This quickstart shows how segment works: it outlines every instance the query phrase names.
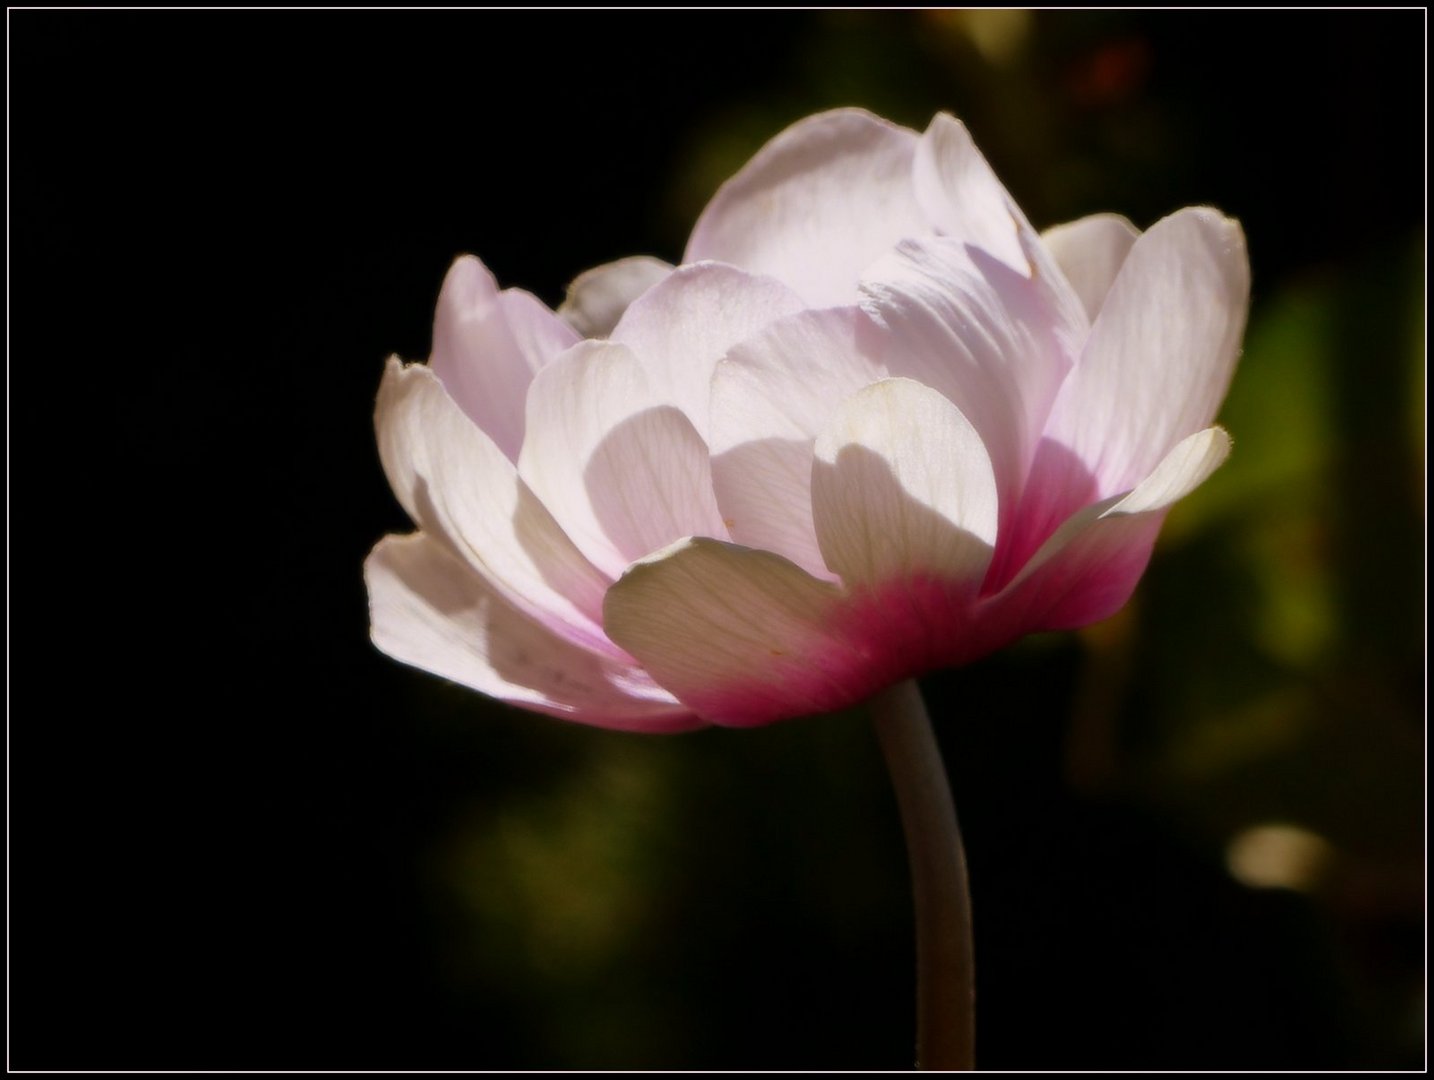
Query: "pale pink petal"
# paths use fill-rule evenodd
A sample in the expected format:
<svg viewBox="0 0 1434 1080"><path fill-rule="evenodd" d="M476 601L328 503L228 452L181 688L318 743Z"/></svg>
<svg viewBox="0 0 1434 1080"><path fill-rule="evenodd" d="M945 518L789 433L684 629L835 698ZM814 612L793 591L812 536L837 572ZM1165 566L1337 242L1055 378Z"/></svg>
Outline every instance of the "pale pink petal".
<svg viewBox="0 0 1434 1080"><path fill-rule="evenodd" d="M983 250L943 238L905 242L870 269L862 286L867 298L862 308L890 332L885 360L892 375L912 378L944 394L975 427L990 457L999 492L1003 532L1009 527L1051 405L1070 369L1073 347L1084 334L1084 314L1058 272L1027 277Z"/></svg>
<svg viewBox="0 0 1434 1080"><path fill-rule="evenodd" d="M912 187L912 163L917 134L857 109L843 109L804 119L772 139L744 168L722 186L697 221L683 262L714 259L778 278L798 291L811 306L832 306L855 302L857 283L864 268L901 239L930 231Z"/></svg>
<svg viewBox="0 0 1434 1080"><path fill-rule="evenodd" d="M938 231L960 243L975 245L1026 276L1030 270L1018 236L1018 228L1029 225L976 146L964 125L947 113L935 117L921 138L914 159L914 191L926 215Z"/></svg>
<svg viewBox="0 0 1434 1080"><path fill-rule="evenodd" d="M628 348L615 342L582 342L537 374L528 397L528 434L519 459L520 474L570 537L595 565L615 578L630 562L679 538L694 535L727 537L713 492L708 448L686 417L674 407L655 401L640 363Z"/></svg>
<svg viewBox="0 0 1434 1080"><path fill-rule="evenodd" d="M534 372L549 359L578 340L576 334L536 299L525 293L498 291L494 278L478 259L467 255L457 260L444 281L436 311L430 365L456 403L493 441L510 460L515 460L523 439L524 397Z"/></svg>
<svg viewBox="0 0 1434 1080"><path fill-rule="evenodd" d="M499 294L499 301L515 343L532 370L536 372L579 340L577 333L534 295L522 289L510 288Z"/></svg>
<svg viewBox="0 0 1434 1080"><path fill-rule="evenodd" d="M712 383L711 433L712 469L717 501L734 541L781 554L817 577L832 577L821 556L811 516L811 481L814 440L843 400L887 374L880 358L882 334L858 309L809 310L777 321L756 336L733 348L716 368Z"/></svg>
<svg viewBox="0 0 1434 1080"><path fill-rule="evenodd" d="M702 539L684 540L635 564L609 592L605 608L605 623L612 638L637 658L656 680L707 721L732 726L751 726L851 705L878 688L867 659L836 631L843 597L838 586L820 581L773 553Z"/></svg>
<svg viewBox="0 0 1434 1080"><path fill-rule="evenodd" d="M1077 294L1090 320L1095 319L1128 253L1140 234L1129 220L1117 214L1097 214L1046 230L1040 237Z"/></svg>
<svg viewBox="0 0 1434 1080"><path fill-rule="evenodd" d="M440 539L514 604L560 634L589 647L617 653L600 628L601 603L608 581L582 556L490 438L464 415L429 368L421 365L403 366L396 358L389 361L377 398L376 423L381 461L401 505L424 531Z"/></svg>
<svg viewBox="0 0 1434 1080"><path fill-rule="evenodd" d="M1062 356L1071 359L1079 357L1083 351L1091 329L1091 322L1082 300L1052 253L1033 229L1023 223L1018 230L1018 239L1031 269L1029 289L1022 295L1043 310L1040 319Z"/></svg>
<svg viewBox="0 0 1434 1080"><path fill-rule="evenodd" d="M891 582L932 579L950 583L974 597L992 553L998 531L997 491L989 457L978 433L955 406L937 391L907 379L886 379L848 397L816 442L811 494L815 526L825 563L850 586L877 586Z"/></svg>
<svg viewBox="0 0 1434 1080"><path fill-rule="evenodd" d="M1137 240L1125 260L1093 326L1085 352L1063 388L1046 427L1045 438L1068 451L1094 476L1100 497L1128 489L1147 475L1177 442L1209 425L1226 393L1237 357L1248 305L1249 266L1240 225L1210 209L1185 209L1159 222Z"/></svg>
<svg viewBox="0 0 1434 1080"><path fill-rule="evenodd" d="M507 603L443 543L422 533L404 537L390 536L379 543L365 563L373 643L387 655L509 703L583 723L626 730L657 733L690 730L702 723L633 665L598 656L559 637Z"/></svg>
<svg viewBox="0 0 1434 1080"><path fill-rule="evenodd" d="M579 275L568 287L566 297L556 313L583 338L605 338L610 334L630 304L675 269L668 262L648 256L637 256L622 259L593 268Z"/></svg>
<svg viewBox="0 0 1434 1080"><path fill-rule="evenodd" d="M1182 439L1135 489L1084 508L1063 524L1005 589L990 600L990 623L1000 625L1010 637L1029 632L1077 627L1102 619L1117 611L1128 599L1147 564L1155 538L1170 506L1203 483L1228 456L1231 441L1224 430L1214 426Z"/></svg>
<svg viewBox="0 0 1434 1080"><path fill-rule="evenodd" d="M805 309L796 293L772 278L760 277L721 263L701 263L682 267L643 294L627 310L611 335L613 341L630 346L642 366L654 401L681 409L705 438L708 432L710 383L714 366L733 346L780 317Z"/></svg>

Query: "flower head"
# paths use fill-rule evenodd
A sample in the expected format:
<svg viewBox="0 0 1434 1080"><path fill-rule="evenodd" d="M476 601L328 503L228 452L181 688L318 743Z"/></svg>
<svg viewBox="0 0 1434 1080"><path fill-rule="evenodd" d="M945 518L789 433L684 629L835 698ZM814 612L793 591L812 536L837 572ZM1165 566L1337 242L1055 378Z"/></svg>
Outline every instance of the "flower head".
<svg viewBox="0 0 1434 1080"><path fill-rule="evenodd" d="M720 189L699 219L679 268L651 259L627 259L582 275L556 314L525 291L501 290L476 258L459 259L441 289L429 365L388 364L376 407L380 455L395 492L421 531L381 541L367 562L374 642L391 656L521 706L604 726L667 732L712 723L749 726L849 705L898 680L981 657L1029 632L1076 627L1107 617L1125 603L1142 573L1166 511L1224 461L1230 440L1213 422L1239 355L1250 277L1240 226L1209 208L1182 209L1141 234L1125 218L1102 214L1036 234L957 121L942 114L921 135L855 109L812 116L777 136Z"/></svg>

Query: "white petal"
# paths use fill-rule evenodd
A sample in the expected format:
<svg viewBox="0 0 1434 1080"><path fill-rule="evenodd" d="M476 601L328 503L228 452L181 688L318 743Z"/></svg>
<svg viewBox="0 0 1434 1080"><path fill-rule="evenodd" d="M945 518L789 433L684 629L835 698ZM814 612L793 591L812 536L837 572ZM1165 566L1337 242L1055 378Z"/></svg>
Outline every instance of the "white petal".
<svg viewBox="0 0 1434 1080"><path fill-rule="evenodd" d="M590 647L617 653L600 628L600 609L608 581L580 554L491 439L461 412L432 371L423 365L404 366L396 358L389 361L378 396L376 422L381 460L395 493L412 519L425 531L441 539L498 589L508 600L555 631Z"/></svg>
<svg viewBox="0 0 1434 1080"><path fill-rule="evenodd" d="M713 479L717 500L734 541L778 553L819 577L830 577L819 550L811 516L811 480L814 440L844 399L887 374L879 359L881 334L856 308L806 311L775 322L763 332L734 348L716 368L712 384L711 437Z"/></svg>
<svg viewBox="0 0 1434 1080"><path fill-rule="evenodd" d="M513 704L594 725L655 733L691 729L701 723L637 668L598 656L556 636L508 604L440 542L421 533L405 537L389 536L379 543L365 563L374 644L388 656Z"/></svg>
<svg viewBox="0 0 1434 1080"><path fill-rule="evenodd" d="M523 401L534 372L552 357L578 340L576 334L530 294L513 291L500 293L490 272L477 259L467 255L457 260L444 281L436 310L430 366L459 407L496 443L510 461L515 459L523 437Z"/></svg>
<svg viewBox="0 0 1434 1080"><path fill-rule="evenodd" d="M965 126L949 114L938 114L921 137L914 159L914 187L920 204L937 230L961 244L973 244L1025 275L1030 269L1018 237L1018 228L1030 226L975 145Z"/></svg>
<svg viewBox="0 0 1434 1080"><path fill-rule="evenodd" d="M686 417L674 407L655 403L641 366L628 347L614 343L592 341L580 343L537 375L528 398L528 434L519 459L519 472L569 536L598 567L615 577L632 561L679 538L694 535L727 537L713 493L708 448Z"/></svg>
<svg viewBox="0 0 1434 1080"><path fill-rule="evenodd" d="M1047 426L1046 437L1072 453L1093 476L1101 496L1127 490L1149 473L1178 441L1210 425L1226 393L1239 349L1248 306L1249 268L1240 225L1210 209L1185 209L1159 222L1137 240L1123 264L1093 326L1085 352L1061 392Z"/></svg>
<svg viewBox="0 0 1434 1080"><path fill-rule="evenodd" d="M1097 214L1051 228L1043 233L1041 238L1077 294L1090 320L1095 319L1123 262L1140 234L1129 220L1117 214Z"/></svg>
<svg viewBox="0 0 1434 1080"><path fill-rule="evenodd" d="M1152 546L1169 507L1203 483L1228 456L1231 441L1224 429L1213 427L1184 438L1134 490L1089 506L1069 519L1051 536L1015 579L992 602L1006 621L1019 623L1019 632L1069 628L1095 622L1112 614L1127 601L1148 561Z"/></svg>
<svg viewBox="0 0 1434 1080"><path fill-rule="evenodd" d="M1201 485L1229 456L1232 440L1222 427L1211 427L1182 439L1139 485L1102 515L1108 517L1155 512L1166 509Z"/></svg>
<svg viewBox="0 0 1434 1080"><path fill-rule="evenodd" d="M673 271L671 264L649 256L637 256L622 259L593 268L579 275L568 287L566 298L556 313L584 338L605 338L610 334L630 304Z"/></svg>
<svg viewBox="0 0 1434 1080"><path fill-rule="evenodd" d="M613 639L638 658L655 679L708 721L735 726L755 725L845 706L874 691L865 659L831 630L840 612L841 591L834 585L817 580L775 554L702 539L686 540L635 564L609 592L605 608L605 623Z"/></svg>
<svg viewBox="0 0 1434 1080"><path fill-rule="evenodd" d="M813 508L816 531L826 564L849 584L878 585L889 581L919 579L963 583L974 596L985 571L997 536L998 512L996 486L989 457L977 432L956 407L937 391L905 379L886 379L858 392L845 402L830 425L816 441L816 463L813 474Z"/></svg>
<svg viewBox="0 0 1434 1080"><path fill-rule="evenodd" d="M1030 279L982 250L944 238L905 242L870 269L863 283L864 309L891 332L885 360L892 375L912 378L943 393L977 429L996 473L1004 528L1016 506L1050 408L1070 368L1073 347L1084 334L1084 316L1064 280L1039 273Z"/></svg>
<svg viewBox="0 0 1434 1080"><path fill-rule="evenodd" d="M930 230L916 200L910 176L917 135L858 109L843 109L804 119L772 139L747 165L723 185L701 215L690 240L683 262L714 259L778 278L797 290L810 306L832 306L855 301L858 279L866 266L903 237L923 234Z"/></svg>
<svg viewBox="0 0 1434 1080"><path fill-rule="evenodd" d="M634 302L613 331L612 340L629 346L642 364L654 402L675 405L686 414L701 435L707 436L712 369L730 348L778 318L805 308L799 296L778 281L714 262L681 267Z"/></svg>

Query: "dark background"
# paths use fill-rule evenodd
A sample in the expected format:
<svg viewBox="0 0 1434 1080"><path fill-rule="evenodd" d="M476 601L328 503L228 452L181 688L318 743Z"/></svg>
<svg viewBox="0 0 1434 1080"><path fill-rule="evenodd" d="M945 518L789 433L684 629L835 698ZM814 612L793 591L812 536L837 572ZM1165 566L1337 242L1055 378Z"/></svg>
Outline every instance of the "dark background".
<svg viewBox="0 0 1434 1080"><path fill-rule="evenodd" d="M425 357L438 284L463 251L553 304L581 269L629 253L679 258L687 230L715 186L783 125L818 108L857 103L919 129L941 108L960 116L1038 226L1110 208L1145 226L1181 205L1212 203L1244 221L1256 282L1248 347L1223 419L1236 438L1232 462L1175 512L1135 603L1090 632L1035 639L973 668L925 681L968 839L977 923L980 1063L989 1068L1418 1067L1424 1056L1423 611L1425 20L1423 12L1112 13L10 12L10 1065L17 1068L891 1067L910 1064L913 1021L909 897L896 813L865 717L857 714L660 739L610 734L516 712L389 661L369 646L361 561L381 535L409 528L377 465L370 415L385 356ZM1269 824L1295 827L1320 856L1263 889L1228 868L1242 836Z"/></svg>

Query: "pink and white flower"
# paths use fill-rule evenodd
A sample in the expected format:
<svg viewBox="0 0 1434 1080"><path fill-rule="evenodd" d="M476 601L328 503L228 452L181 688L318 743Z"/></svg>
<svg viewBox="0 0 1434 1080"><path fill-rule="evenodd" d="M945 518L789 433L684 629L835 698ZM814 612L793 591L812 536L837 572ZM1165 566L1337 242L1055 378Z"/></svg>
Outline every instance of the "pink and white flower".
<svg viewBox="0 0 1434 1080"><path fill-rule="evenodd" d="M1030 632L1083 626L1116 612L1137 585L1168 507L1205 480L1229 453L1229 436L1213 424L1241 347L1250 277L1239 224L1208 208L1182 209L1140 234L1125 218L1102 214L1036 234L955 118L939 115L922 135L855 109L814 115L777 136L720 189L699 219L679 268L651 259L630 259L583 274L557 314L522 290L502 290L474 257L457 261L440 294L429 364L388 363L376 407L380 454L392 487L420 531L383 539L366 562L374 643L391 656L522 707L602 726L662 733L711 723L746 727L849 705L898 680L977 659Z"/></svg>

